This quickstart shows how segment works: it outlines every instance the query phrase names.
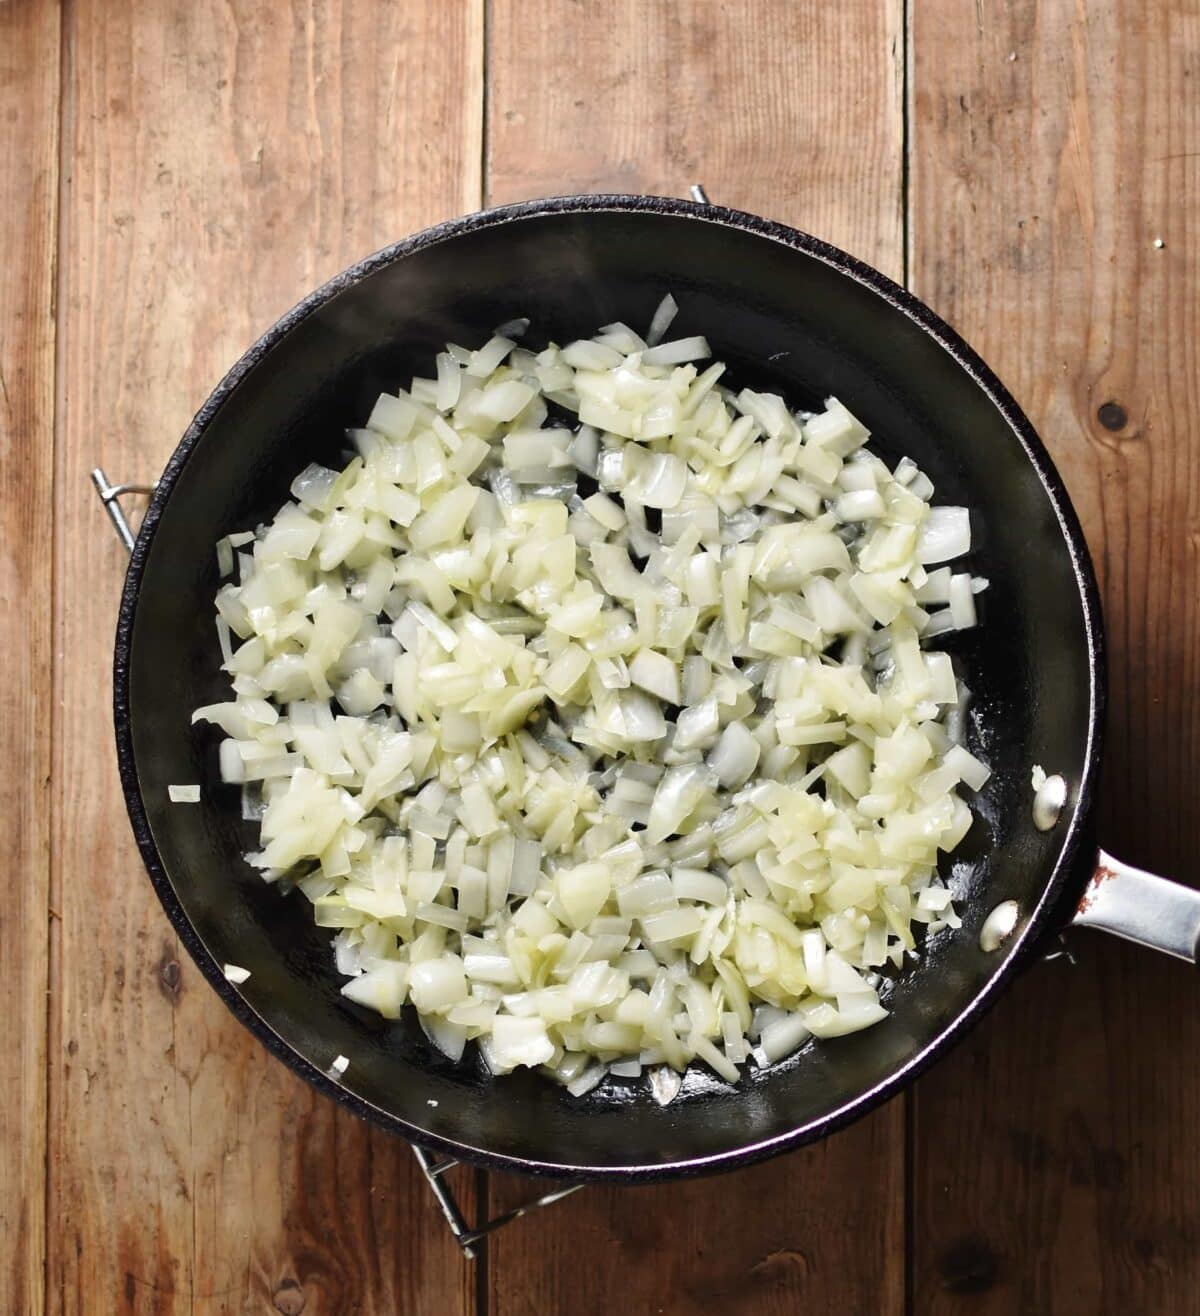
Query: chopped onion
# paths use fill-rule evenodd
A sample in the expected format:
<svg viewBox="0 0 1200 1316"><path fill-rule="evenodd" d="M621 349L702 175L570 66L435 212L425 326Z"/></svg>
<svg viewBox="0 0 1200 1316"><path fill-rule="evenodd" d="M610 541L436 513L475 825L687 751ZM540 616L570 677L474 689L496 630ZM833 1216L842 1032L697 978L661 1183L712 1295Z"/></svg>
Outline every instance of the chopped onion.
<svg viewBox="0 0 1200 1316"><path fill-rule="evenodd" d="M246 862L269 883L286 879L330 933L345 1000L394 1020L410 1001L433 1049L456 1061L473 1040L492 1074L536 1066L580 1097L605 1078L649 1075L657 1100L679 1091L678 1072L697 1059L731 1083L749 1057L764 1066L789 1056L809 1035L830 1039L883 1019L879 968L902 965L921 935L951 935L961 921L937 867L972 825L961 791L981 791L989 769L962 746L967 698L948 655L925 647L940 634L978 624L975 597L987 582L945 565L972 550L968 510L929 506L934 487L908 458L891 470L867 447L868 431L836 397L809 416L773 393L730 389L702 336L663 342L678 309L668 293L643 338L624 323L537 353L517 345L529 321L515 318L479 347L448 344L425 377L377 400L364 427L346 432L353 457L341 472L309 464L269 523L218 542L217 644L233 693L192 716L220 729L219 778L239 787L239 813L260 835ZM199 801L195 785L168 787L171 801Z"/></svg>
<svg viewBox="0 0 1200 1316"><path fill-rule="evenodd" d="M756 1057L763 1067L791 1055L810 1034L810 1029L799 1015L792 1014L776 1019L766 1025L761 1032Z"/></svg>
<svg viewBox="0 0 1200 1316"><path fill-rule="evenodd" d="M668 769L658 786L650 810L646 833L647 839L652 845L675 833L688 816L711 791L716 779L712 770L704 765L691 764Z"/></svg>
<svg viewBox="0 0 1200 1316"><path fill-rule="evenodd" d="M707 747L716 739L720 727L718 706L716 698L710 698L683 709L677 720L676 731L672 746L675 751ZM678 696L669 702L678 703Z"/></svg>
<svg viewBox="0 0 1200 1316"><path fill-rule="evenodd" d="M642 364L650 366L673 366L709 357L711 352L707 341L702 335L663 343L651 347L642 354Z"/></svg>
<svg viewBox="0 0 1200 1316"><path fill-rule="evenodd" d="M634 489L641 502L647 506L662 509L673 508L679 503L687 486L688 470L686 464L680 457L664 453L656 453L651 456L641 476L635 482Z"/></svg>
<svg viewBox="0 0 1200 1316"><path fill-rule="evenodd" d="M946 751L943 762L946 767L957 773L959 779L971 789L977 791L981 790L991 776L990 769L961 746L955 745Z"/></svg>
<svg viewBox="0 0 1200 1316"><path fill-rule="evenodd" d="M462 384L462 370L449 353L440 353L437 358L437 391L435 404L438 410L444 413L453 409L459 400Z"/></svg>
<svg viewBox="0 0 1200 1316"><path fill-rule="evenodd" d="M683 867L677 867L672 870L671 878L675 896L680 900L693 900L712 905L724 905L728 894L728 887L722 879L714 874L701 870Z"/></svg>
<svg viewBox="0 0 1200 1316"><path fill-rule="evenodd" d="M678 704L681 696L679 669L666 655L651 649L640 649L628 664L629 678L632 683L670 704Z"/></svg>
<svg viewBox="0 0 1200 1316"><path fill-rule="evenodd" d="M535 1066L546 1063L553 1057L555 1048L546 1031L546 1027L542 1020L534 1017L519 1018L502 1014L495 1017L491 1033L495 1060L506 1069L522 1066Z"/></svg>
<svg viewBox="0 0 1200 1316"><path fill-rule="evenodd" d="M932 507L919 533L916 551L916 562L923 564L940 563L954 559L968 553L971 547L971 537L969 513L965 507Z"/></svg>
<svg viewBox="0 0 1200 1316"><path fill-rule="evenodd" d="M860 521L881 518L888 513L880 492L873 488L856 490L843 494L834 505L835 514L839 520L846 522Z"/></svg>
<svg viewBox="0 0 1200 1316"><path fill-rule="evenodd" d="M465 373L474 378L487 379L496 372L515 345L512 339L504 333L504 326L482 347L472 354ZM528 327L527 319L524 328Z"/></svg>
<svg viewBox="0 0 1200 1316"><path fill-rule="evenodd" d="M678 900L671 880L667 872L660 870L646 873L627 885L620 887L617 892L617 904L622 914L631 917L641 917L676 907Z"/></svg>
<svg viewBox="0 0 1200 1316"><path fill-rule="evenodd" d="M654 347L661 341L677 314L678 306L673 296L668 292L663 298L656 309L646 336L646 342L649 347Z"/></svg>
<svg viewBox="0 0 1200 1316"><path fill-rule="evenodd" d="M956 574L951 577L949 589L949 611L955 628L960 630L975 627L977 619L971 576L965 574Z"/></svg>

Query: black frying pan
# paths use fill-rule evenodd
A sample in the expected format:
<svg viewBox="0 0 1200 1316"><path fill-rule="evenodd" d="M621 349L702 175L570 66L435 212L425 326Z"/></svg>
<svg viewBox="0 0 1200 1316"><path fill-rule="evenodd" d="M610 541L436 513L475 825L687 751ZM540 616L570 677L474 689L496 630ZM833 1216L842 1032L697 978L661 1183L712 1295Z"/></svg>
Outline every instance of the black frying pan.
<svg viewBox="0 0 1200 1316"><path fill-rule="evenodd" d="M339 276L287 315L240 360L197 415L160 479L133 552L121 605L115 652L115 723L122 779L133 827L156 891L184 943L228 1006L272 1051L312 1084L358 1113L425 1145L504 1169L643 1180L734 1167L816 1139L879 1104L943 1053L990 1004L1021 964L1085 902L1084 919L1194 959L1200 927L1200 895L1108 862L1084 893L1097 864L1092 828L1105 690L1098 592L1079 527L1060 480L1030 424L995 377L957 335L912 296L870 268L815 239L748 215L671 199L588 196L517 205L449 222L379 253ZM993 770L970 834L946 869L965 918L961 932L936 935L888 993L889 1019L864 1033L809 1045L792 1058L731 1086L694 1065L675 1100L661 1108L641 1081L609 1079L581 1101L529 1071L492 1080L472 1052L457 1066L430 1049L413 1017L391 1023L341 998L326 931L314 927L308 903L267 886L240 859L254 839L234 788L217 787L215 729L189 726L190 709L225 697L213 624L216 539L271 515L306 462L337 464L345 426L362 423L378 393L431 368L432 356L447 340L478 344L495 323L528 314L538 334L564 341L617 319L644 326L668 289L680 303L679 334L704 333L736 382L778 390L799 406L836 394L873 430L875 448L892 461L907 453L933 478L939 501L972 507L977 540L971 567L990 579L982 627L946 640L974 696L970 741ZM1031 821L1033 763L1065 777L1069 795L1056 825L1043 833ZM1017 927L997 950L981 949L980 928L1000 901L1017 902ZM166 783L205 781L201 807L171 806ZM221 975L224 961L250 968L250 981L235 989ZM350 1061L341 1081L325 1073L339 1053Z"/></svg>

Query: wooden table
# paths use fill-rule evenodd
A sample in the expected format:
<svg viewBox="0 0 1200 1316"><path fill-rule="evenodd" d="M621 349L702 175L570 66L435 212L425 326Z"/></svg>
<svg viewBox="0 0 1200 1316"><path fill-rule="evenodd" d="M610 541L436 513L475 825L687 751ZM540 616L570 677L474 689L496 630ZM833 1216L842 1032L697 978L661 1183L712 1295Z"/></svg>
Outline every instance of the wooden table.
<svg viewBox="0 0 1200 1316"><path fill-rule="evenodd" d="M0 0L0 537L4 681L0 686L0 785L11 850L0 927L5 1002L0 1073L0 1313L434 1313L1147 1313L1200 1312L1200 987L1185 967L1080 935L1073 955L1031 971L968 1042L905 1098L822 1144L736 1176L640 1190L594 1188L496 1235L475 1267L460 1258L404 1146L354 1121L271 1059L227 1014L182 952L143 875L124 819L110 741L109 646L124 559L87 484L96 463L118 478L152 478L212 385L252 338L319 281L379 245L441 218L515 198L593 189L679 193L700 179L714 198L814 231L905 281L976 343L1035 420L1068 482L1097 559L1112 642L1112 692L1104 837L1128 858L1194 880L1200 852L1200 95L1200 13L1194 0L607 0L278 0ZM496 1209L527 1191L508 1177L463 1173L458 1186L474 1207Z"/></svg>

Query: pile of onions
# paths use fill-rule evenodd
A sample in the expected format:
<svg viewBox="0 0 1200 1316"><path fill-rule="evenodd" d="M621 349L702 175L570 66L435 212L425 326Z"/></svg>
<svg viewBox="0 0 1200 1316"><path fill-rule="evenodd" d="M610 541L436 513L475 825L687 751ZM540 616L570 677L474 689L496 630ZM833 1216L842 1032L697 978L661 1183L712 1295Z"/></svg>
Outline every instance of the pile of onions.
<svg viewBox="0 0 1200 1316"><path fill-rule="evenodd" d="M703 337L664 340L676 308L667 297L645 340L624 324L536 353L519 345L527 322L510 324L475 351L449 344L430 377L378 400L343 471L308 466L271 523L221 541L217 628L234 697L193 715L221 727L220 777L243 786L243 814L261 827L260 848L246 856L265 880L295 886L330 930L346 998L392 1019L411 1001L433 1045L455 1059L474 1040L492 1072L539 1066L578 1096L604 1077L701 1060L731 1083L748 1057L765 1066L793 1052L808 1036L834 1037L882 1020L878 971L916 953L915 931L959 924L936 861L961 841L973 818L956 788L980 789L989 771L960 744L964 693L947 654L922 649L922 639L975 624L979 580L943 565L971 549L967 510L929 506L933 485L907 458L892 470L865 446L869 433L836 398L820 414L796 413L778 395L728 389Z"/></svg>

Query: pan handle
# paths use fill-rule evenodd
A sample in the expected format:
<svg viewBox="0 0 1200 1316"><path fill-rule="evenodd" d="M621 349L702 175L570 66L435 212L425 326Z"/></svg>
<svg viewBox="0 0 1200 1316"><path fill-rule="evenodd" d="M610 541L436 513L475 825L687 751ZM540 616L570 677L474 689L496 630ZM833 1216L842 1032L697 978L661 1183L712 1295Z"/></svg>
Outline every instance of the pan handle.
<svg viewBox="0 0 1200 1316"><path fill-rule="evenodd" d="M1101 850L1093 873L1071 922L1071 926L1096 928L1195 964L1200 963L1200 891L1128 865Z"/></svg>

